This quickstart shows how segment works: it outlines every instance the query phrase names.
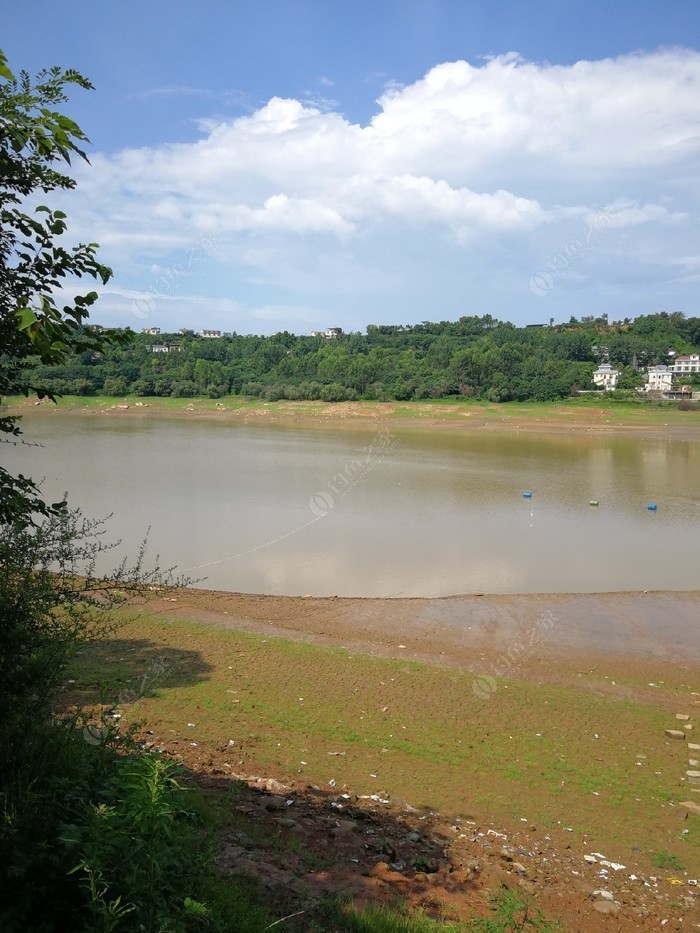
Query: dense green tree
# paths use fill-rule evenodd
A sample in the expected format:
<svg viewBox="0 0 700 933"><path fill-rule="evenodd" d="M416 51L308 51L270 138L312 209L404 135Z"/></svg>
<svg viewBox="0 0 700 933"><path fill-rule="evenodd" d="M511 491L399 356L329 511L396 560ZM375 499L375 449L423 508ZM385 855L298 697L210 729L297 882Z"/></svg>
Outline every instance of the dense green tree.
<svg viewBox="0 0 700 933"><path fill-rule="evenodd" d="M95 334L83 326L98 293L90 290L59 307L55 296L65 278L91 277L106 284L112 271L97 260L95 243L67 247L62 240L67 228L65 213L42 204L31 210L25 206L28 198L73 188L76 181L56 168L75 157L87 159L82 147L88 140L78 125L55 108L67 100L67 90L74 86L90 90L91 84L77 72L56 67L40 73L34 83L24 71L16 78L0 50L0 276L0 397L20 393L52 394L51 389L37 382L32 364L37 361L46 366L62 365L86 352L95 352L124 338L113 332ZM23 476L14 477L0 466L0 522L30 521L32 514L48 511L32 481ZM92 390L91 380L76 374L64 380L63 388L81 394ZM19 432L16 418L1 417L0 432L15 437Z"/></svg>

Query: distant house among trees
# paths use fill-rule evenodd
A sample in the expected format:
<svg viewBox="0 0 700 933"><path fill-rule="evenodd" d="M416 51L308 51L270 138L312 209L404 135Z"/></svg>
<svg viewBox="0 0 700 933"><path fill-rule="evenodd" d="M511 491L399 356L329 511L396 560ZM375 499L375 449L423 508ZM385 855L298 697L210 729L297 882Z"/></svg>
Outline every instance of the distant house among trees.
<svg viewBox="0 0 700 933"><path fill-rule="evenodd" d="M592 378L595 384L607 391L613 391L617 386L618 380L620 375L619 371L614 369L610 363L601 363L596 371L594 371Z"/></svg>
<svg viewBox="0 0 700 933"><path fill-rule="evenodd" d="M338 327L331 327L321 331L312 331L311 334L312 337L323 337L328 339L332 339L342 335L342 328Z"/></svg>
<svg viewBox="0 0 700 933"><path fill-rule="evenodd" d="M688 376L700 374L700 354L694 353L687 356L677 356L673 362L672 371L676 377Z"/></svg>
<svg viewBox="0 0 700 933"><path fill-rule="evenodd" d="M644 391L651 392L667 392L671 391L674 373L671 367L663 365L649 367L647 374L647 381L644 387Z"/></svg>
<svg viewBox="0 0 700 933"><path fill-rule="evenodd" d="M147 328L143 328L141 331L142 334L151 335L158 335L162 332L160 327L149 327Z"/></svg>
<svg viewBox="0 0 700 933"><path fill-rule="evenodd" d="M179 352L182 350L182 346L178 344L157 344L155 345L146 345L146 351L153 353L160 353Z"/></svg>
<svg viewBox="0 0 700 933"><path fill-rule="evenodd" d="M208 330L204 329L199 331L199 337L203 338L214 339L221 338L223 335L221 331L217 330Z"/></svg>

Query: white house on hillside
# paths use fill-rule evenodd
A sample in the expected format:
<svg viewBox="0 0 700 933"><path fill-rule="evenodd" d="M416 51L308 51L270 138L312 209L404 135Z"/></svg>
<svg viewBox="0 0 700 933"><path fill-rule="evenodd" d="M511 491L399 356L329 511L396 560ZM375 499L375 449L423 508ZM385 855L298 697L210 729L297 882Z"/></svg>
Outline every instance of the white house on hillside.
<svg viewBox="0 0 700 933"><path fill-rule="evenodd" d="M674 373L671 367L663 365L649 367L647 374L647 381L644 387L644 391L649 391L666 392L671 391Z"/></svg>
<svg viewBox="0 0 700 933"><path fill-rule="evenodd" d="M593 374L592 378L594 383L599 386L608 391L614 390L617 386L620 373L616 370L608 363L601 363L598 368Z"/></svg>
<svg viewBox="0 0 700 933"><path fill-rule="evenodd" d="M677 356L673 363L672 371L676 377L688 376L700 374L700 354L694 353L687 356Z"/></svg>

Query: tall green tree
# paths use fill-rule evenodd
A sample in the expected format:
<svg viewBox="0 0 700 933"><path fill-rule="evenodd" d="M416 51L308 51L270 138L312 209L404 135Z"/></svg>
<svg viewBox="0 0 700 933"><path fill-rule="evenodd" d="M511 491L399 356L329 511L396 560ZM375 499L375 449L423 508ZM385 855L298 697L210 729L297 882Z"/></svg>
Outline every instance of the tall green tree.
<svg viewBox="0 0 700 933"><path fill-rule="evenodd" d="M88 161L83 147L89 140L76 123L56 109L68 100L68 91L74 87L92 89L90 82L77 72L56 67L41 72L34 81L23 70L17 77L10 68L5 55L0 49L0 398L9 394L52 396L32 379L32 362L53 365L65 363L73 354L123 341L126 337L111 330L97 335L84 328L90 308L99 297L93 289L60 306L55 295L66 281L87 276L105 284L113 273L97 259L97 243L65 246L66 214L37 201L50 192L74 189L76 181L64 171L74 157ZM0 466L0 523L32 522L32 515L56 509L45 504L31 478L13 475ZM16 436L20 433L16 417L0 416L0 436Z"/></svg>

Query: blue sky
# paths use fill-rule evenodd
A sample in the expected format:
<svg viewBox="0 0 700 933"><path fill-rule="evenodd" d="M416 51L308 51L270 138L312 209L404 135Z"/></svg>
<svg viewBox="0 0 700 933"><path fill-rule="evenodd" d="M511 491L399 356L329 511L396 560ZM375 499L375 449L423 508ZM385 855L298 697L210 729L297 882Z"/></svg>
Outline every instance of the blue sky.
<svg viewBox="0 0 700 933"><path fill-rule="evenodd" d="M695 0L588 3L560 0L489 2L235 2L62 2L0 0L2 43L13 67L33 71L55 63L81 70L97 87L93 93L77 93L67 108L92 139L91 166L77 169L79 186L64 203L73 237L102 243L101 258L116 270L93 314L93 320L114 325L208 328L263 333L286 329L300 333L330 325L363 331L368 323L414 322L484 312L522 324L591 313L622 317L669 309L699 314L700 4Z"/></svg>

